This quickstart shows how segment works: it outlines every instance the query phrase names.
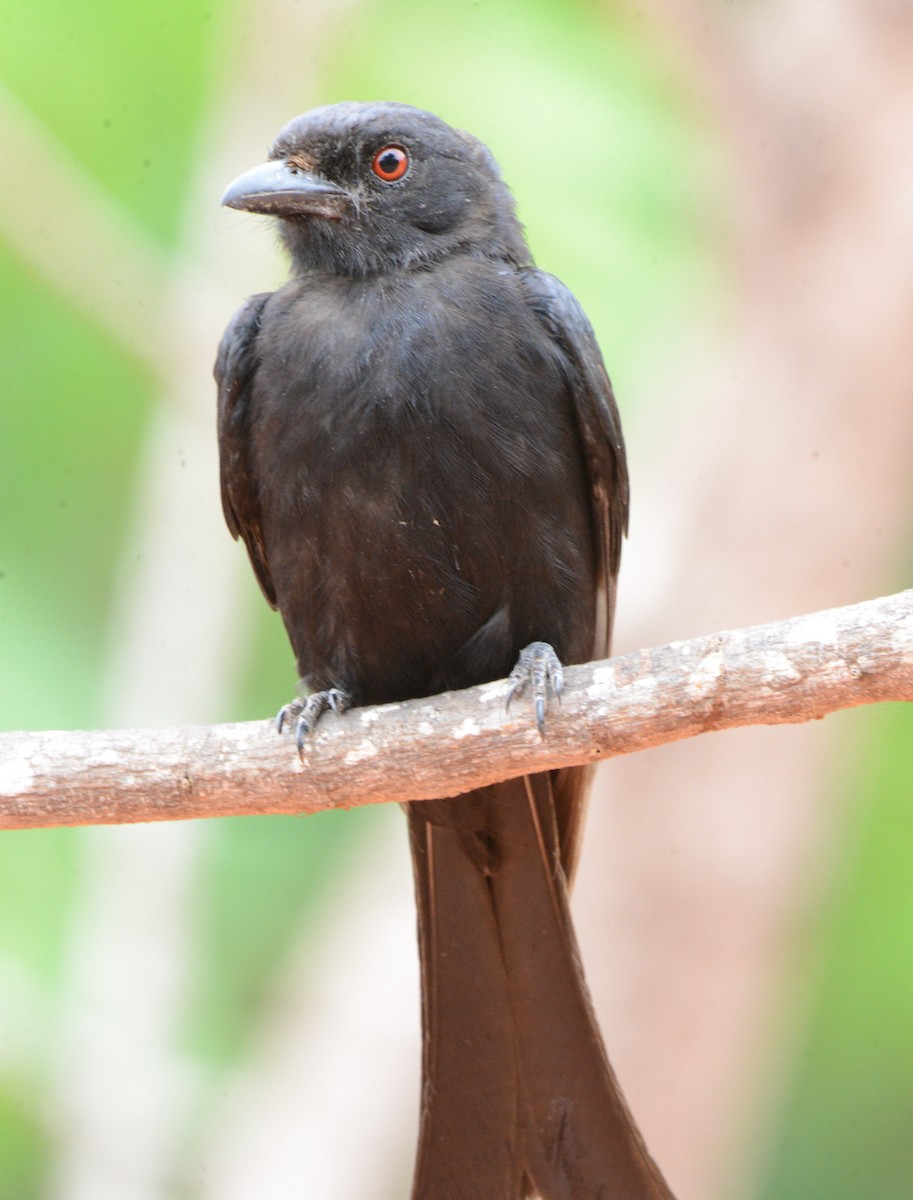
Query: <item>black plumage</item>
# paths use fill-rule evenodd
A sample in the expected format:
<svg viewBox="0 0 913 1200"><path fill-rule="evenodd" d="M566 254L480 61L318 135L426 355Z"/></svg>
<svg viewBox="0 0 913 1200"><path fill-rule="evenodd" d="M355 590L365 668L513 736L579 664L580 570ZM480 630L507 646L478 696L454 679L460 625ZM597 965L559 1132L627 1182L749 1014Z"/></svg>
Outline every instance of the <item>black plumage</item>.
<svg viewBox="0 0 913 1200"><path fill-rule="evenodd" d="M533 265L508 191L489 152L477 140L414 108L385 104L339 104L297 117L280 133L268 162L230 185L224 204L277 216L294 275L281 290L249 299L226 330L216 366L223 506L231 532L244 539L264 594L282 615L310 701L285 708L304 738L324 707L388 702L501 678L521 660L517 681L607 653L620 544L627 520L628 484L618 413L590 324L568 289ZM419 913L425 1042L422 1126L413 1197L420 1200L512 1200L535 1189L547 1200L670 1196L630 1117L606 1060L580 970L567 902L588 772L578 768L511 781L464 797L408 806Z"/></svg>

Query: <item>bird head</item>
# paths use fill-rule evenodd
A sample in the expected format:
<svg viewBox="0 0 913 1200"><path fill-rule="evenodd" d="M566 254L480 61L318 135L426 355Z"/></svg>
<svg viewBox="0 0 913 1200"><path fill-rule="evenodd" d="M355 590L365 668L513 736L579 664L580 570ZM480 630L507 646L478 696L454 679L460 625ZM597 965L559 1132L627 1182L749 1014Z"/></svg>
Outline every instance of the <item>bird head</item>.
<svg viewBox="0 0 913 1200"><path fill-rule="evenodd" d="M476 139L427 112L399 103L351 103L316 108L294 119L281 130L266 161L233 182L221 198L224 206L278 217L281 235L298 272L323 270L355 277L426 266L448 255L462 252L523 266L531 262L511 195L490 152Z"/></svg>

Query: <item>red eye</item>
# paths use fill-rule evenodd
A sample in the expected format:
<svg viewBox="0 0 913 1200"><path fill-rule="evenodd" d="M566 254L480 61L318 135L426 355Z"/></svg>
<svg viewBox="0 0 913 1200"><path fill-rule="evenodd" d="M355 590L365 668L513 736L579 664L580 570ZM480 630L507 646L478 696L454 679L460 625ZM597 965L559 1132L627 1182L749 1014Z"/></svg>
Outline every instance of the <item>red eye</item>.
<svg viewBox="0 0 913 1200"><path fill-rule="evenodd" d="M373 172L382 180L386 182L392 182L401 179L409 169L409 158L405 150L398 146L392 145L381 148L375 155L371 164Z"/></svg>

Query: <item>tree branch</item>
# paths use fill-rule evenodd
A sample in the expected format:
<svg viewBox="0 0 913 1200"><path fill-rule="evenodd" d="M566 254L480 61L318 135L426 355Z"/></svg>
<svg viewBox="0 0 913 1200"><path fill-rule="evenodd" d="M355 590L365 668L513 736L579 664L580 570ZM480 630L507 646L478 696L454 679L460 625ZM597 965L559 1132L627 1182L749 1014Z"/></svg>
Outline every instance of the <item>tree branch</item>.
<svg viewBox="0 0 913 1200"><path fill-rule="evenodd" d="M800 723L840 709L879 701L913 701L913 589L873 601L672 644L567 669L561 704L552 703L545 738L539 738L532 715L521 697L506 713L504 681L405 703L353 710L340 719L328 714L308 742L304 762L299 762L290 738L276 736L267 721L170 729L84 732L25 732L0 734L0 829L136 822L272 813L311 813L331 808L449 796L514 775L614 757L711 731L755 724Z"/></svg>

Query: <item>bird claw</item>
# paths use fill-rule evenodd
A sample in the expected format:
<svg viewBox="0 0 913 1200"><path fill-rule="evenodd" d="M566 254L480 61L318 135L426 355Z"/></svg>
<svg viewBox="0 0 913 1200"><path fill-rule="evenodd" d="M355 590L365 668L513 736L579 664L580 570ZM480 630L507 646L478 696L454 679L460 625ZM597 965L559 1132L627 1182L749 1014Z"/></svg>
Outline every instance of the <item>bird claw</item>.
<svg viewBox="0 0 913 1200"><path fill-rule="evenodd" d="M544 734L546 712L548 707L549 685L559 703L563 686L563 667L553 648L546 642L533 642L524 648L508 678L510 684L506 700L507 708L515 696L521 696L530 683L537 727L540 735Z"/></svg>
<svg viewBox="0 0 913 1200"><path fill-rule="evenodd" d="M296 748L301 759L304 755L304 745L323 713L329 709L340 716L352 705L348 694L339 689L333 688L327 690L313 693L305 697L299 697L281 707L276 719L277 731L281 734L286 726L290 726L294 723Z"/></svg>

